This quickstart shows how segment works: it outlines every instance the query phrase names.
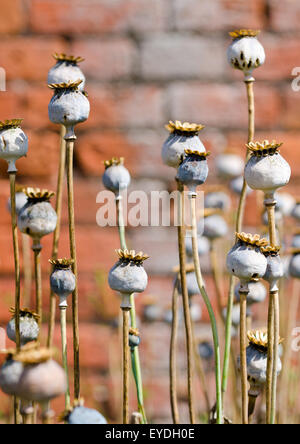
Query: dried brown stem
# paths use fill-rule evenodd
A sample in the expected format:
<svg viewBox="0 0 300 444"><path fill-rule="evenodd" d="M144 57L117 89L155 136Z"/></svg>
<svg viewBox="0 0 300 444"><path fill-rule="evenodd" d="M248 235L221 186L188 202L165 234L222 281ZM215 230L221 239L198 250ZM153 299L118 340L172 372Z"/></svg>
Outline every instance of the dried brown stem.
<svg viewBox="0 0 300 444"><path fill-rule="evenodd" d="M248 390L247 357L246 351L247 347L247 326L246 321L247 303L247 299L248 291L240 291L240 370L241 374L242 394L242 420L243 424L248 424Z"/></svg>
<svg viewBox="0 0 300 444"><path fill-rule="evenodd" d="M39 315L38 324L40 328L40 333L41 335L42 317L43 316L42 309L42 285L41 262L41 255L42 247L39 240L35 239L34 238L32 249L34 253L34 262L35 278L36 300L36 313Z"/></svg>
<svg viewBox="0 0 300 444"><path fill-rule="evenodd" d="M172 327L171 332L170 355L170 395L172 416L174 424L180 424L180 419L178 406L177 391L177 365L176 361L177 353L178 327L178 280L177 278L174 284L172 303Z"/></svg>

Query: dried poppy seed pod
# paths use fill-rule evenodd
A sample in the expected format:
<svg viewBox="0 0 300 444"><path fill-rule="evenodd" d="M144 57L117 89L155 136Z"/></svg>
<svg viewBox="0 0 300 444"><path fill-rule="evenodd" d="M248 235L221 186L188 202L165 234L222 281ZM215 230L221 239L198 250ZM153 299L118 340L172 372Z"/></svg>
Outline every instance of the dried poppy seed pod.
<svg viewBox="0 0 300 444"><path fill-rule="evenodd" d="M267 268L267 260L261 251L262 247L267 245L268 243L266 239L261 239L259 235L254 235L242 233L236 233L237 238L237 242L227 255L227 268L229 272L239 278L241 282L241 286L243 287L249 283L254 278L260 278L264 276Z"/></svg>
<svg viewBox="0 0 300 444"><path fill-rule="evenodd" d="M298 232L293 236L292 243L292 248L300 248L300 232Z"/></svg>
<svg viewBox="0 0 300 444"><path fill-rule="evenodd" d="M85 60L81 57L69 56L65 54L60 54L56 53L52 56L56 60L56 64L49 70L48 77L48 84L56 84L72 82L80 80L83 82L79 85L79 89L83 91L84 90L86 78L78 64Z"/></svg>
<svg viewBox="0 0 300 444"><path fill-rule="evenodd" d="M0 387L3 392L8 395L16 395L18 388L20 379L24 369L23 364L13 359L15 352L8 355L5 362L2 366L0 370Z"/></svg>
<svg viewBox="0 0 300 444"><path fill-rule="evenodd" d="M228 226L225 220L220 213L220 211L218 210L208 208L204 210L204 227L203 235L210 240L215 240L213 239L221 238L226 236L228 232ZM200 222L200 226L203 223L203 222Z"/></svg>
<svg viewBox="0 0 300 444"><path fill-rule="evenodd" d="M254 281L250 281L248 285L249 293L247 296L247 305L249 306L258 303L264 302L267 296L267 291L265 286L258 280L252 280ZM241 284L239 283L238 283L235 288L235 300L240 303L240 294L239 292L241 288Z"/></svg>
<svg viewBox="0 0 300 444"><path fill-rule="evenodd" d="M244 182L244 178L243 176L239 176L231 181L230 184L230 188L233 192L239 196L241 195L243 187ZM251 194L254 191L247 185L246 191L247 195L247 196Z"/></svg>
<svg viewBox="0 0 300 444"><path fill-rule="evenodd" d="M55 211L51 205L49 200L56 194L47 190L43 190L31 188L27 188L25 192L27 196L27 204L23 207L18 215L18 225L21 231L36 240L40 240L43 237L51 233L55 230L57 222L57 216Z"/></svg>
<svg viewBox="0 0 300 444"><path fill-rule="evenodd" d="M240 304L238 303L234 303L232 309L232 323L233 327L238 328L240 324ZM250 306L247 306L247 311L246 316L248 317L252 317L252 312ZM224 307L223 312L223 319L226 320L227 316L227 307Z"/></svg>
<svg viewBox="0 0 300 444"><path fill-rule="evenodd" d="M108 280L109 284L112 289L121 293L123 298L121 308L131 308L130 299L130 295L134 293L142 293L146 289L148 282L148 277L142 263L149 257L142 252L136 253L133 249L132 251L124 250L117 250L119 260L110 271Z"/></svg>
<svg viewBox="0 0 300 444"><path fill-rule="evenodd" d="M266 330L248 331L248 339L250 343L249 347L247 349L247 365L248 379L252 388L252 392L264 386L266 382L267 374L267 366L268 344L268 336ZM279 376L282 368L280 358L278 358L277 365L277 372ZM280 344L282 341L280 339ZM253 395L256 393L252 393ZM250 391L251 394L251 388Z"/></svg>
<svg viewBox="0 0 300 444"><path fill-rule="evenodd" d="M276 202L276 210L282 213L283 216L290 216L295 206L296 201L294 197L288 193L276 193L275 198Z"/></svg>
<svg viewBox="0 0 300 444"><path fill-rule="evenodd" d="M289 272L290 276L295 277L293 278L299 279L300 277L300 248L295 248L291 250L292 255L289 266Z"/></svg>
<svg viewBox="0 0 300 444"><path fill-rule="evenodd" d="M62 83L49 85L49 88L54 89L54 94L49 104L48 108L49 118L52 123L64 125L66 130L65 140L76 140L74 129L75 125L83 122L88 119L90 111L90 106L89 101L84 93L79 90L79 85L83 82L79 80L75 82Z"/></svg>
<svg viewBox="0 0 300 444"><path fill-rule="evenodd" d="M103 415L96 410L84 407L83 399L75 402L73 407L63 413L63 414L59 416L59 422L65 422L71 425L103 425L107 424L107 422Z"/></svg>
<svg viewBox="0 0 300 444"><path fill-rule="evenodd" d="M112 159L104 162L105 167L105 171L102 178L103 183L106 188L111 191L117 194L121 191L126 189L130 186L131 178L129 171L125 168L124 163L124 158L112 158Z"/></svg>
<svg viewBox="0 0 300 444"><path fill-rule="evenodd" d="M170 133L169 137L165 142L162 149L162 158L165 165L178 169L183 156L185 155L185 149L196 150L194 151L205 152L205 148L198 135L200 131L205 127L194 123L183 122L177 121L174 122L170 121L166 128Z"/></svg>
<svg viewBox="0 0 300 444"><path fill-rule="evenodd" d="M53 350L47 349L34 349L32 350L20 351L15 357L15 359L24 365L24 370L21 376L18 387L18 396L25 400L30 401L38 402L43 405L55 398L62 395L66 392L67 386L66 378L64 370L52 359L53 354Z"/></svg>
<svg viewBox="0 0 300 444"><path fill-rule="evenodd" d="M16 186L16 200L15 198L16 206L16 214L17 212L17 215L27 202L27 197L25 193L24 192L24 187L20 186ZM9 197L7 204L8 211L11 212L11 200Z"/></svg>
<svg viewBox="0 0 300 444"><path fill-rule="evenodd" d="M190 298L195 295L198 295L200 292L195 272L187 272L186 277L186 279L188 294ZM182 292L182 290L180 281L178 281L178 290L181 294Z"/></svg>
<svg viewBox="0 0 300 444"><path fill-rule="evenodd" d="M48 260L53 266L53 271L50 277L50 282L51 290L59 297L60 301L59 307L67 307L67 297L75 291L76 285L76 279L71 267L74 262L72 259L59 259L55 260Z"/></svg>
<svg viewBox="0 0 300 444"><path fill-rule="evenodd" d="M177 178L180 182L188 187L191 193L196 193L197 186L202 185L206 180L208 176L209 168L208 170L207 158L210 153L189 150L185 150L185 157L180 165L178 169Z"/></svg>
<svg viewBox="0 0 300 444"><path fill-rule="evenodd" d="M21 128L22 119L14 119L0 122L0 158L6 160L8 163L8 173L14 173L18 171L15 164L17 160L27 155L28 149L28 139L25 133Z"/></svg>
<svg viewBox="0 0 300 444"><path fill-rule="evenodd" d="M284 268L279 254L280 250L280 247L267 246L262 248L263 253L267 259L267 267L266 272L263 279L270 283L270 292L278 291L278 287L277 285L278 281L284 276Z"/></svg>
<svg viewBox="0 0 300 444"><path fill-rule="evenodd" d="M22 347L28 343L37 340L39 336L39 331L40 331L38 323L39 316L35 313L25 308L25 309L20 310L20 341ZM7 335L9 339L16 343L15 317L15 309L11 307L10 312L12 313L13 317L6 327Z"/></svg>
<svg viewBox="0 0 300 444"><path fill-rule="evenodd" d="M219 209L223 211L229 210L229 209L231 205L231 201L229 196L226 192L222 191L216 191L212 192L207 192L205 195L204 200L204 204L205 208L208 208Z"/></svg>
<svg viewBox="0 0 300 444"><path fill-rule="evenodd" d="M216 164L217 173L220 177L226 180L230 180L235 178L243 174L244 168L244 160L239 156L234 154L228 153L224 153L216 157L215 166Z"/></svg>
<svg viewBox="0 0 300 444"><path fill-rule="evenodd" d="M203 236L198 235L198 255L201 256L208 254L210 249L210 243L208 239L204 236ZM192 238L190 237L186 237L185 243L187 255L192 258L193 257Z"/></svg>
<svg viewBox="0 0 300 444"><path fill-rule="evenodd" d="M255 190L260 190L265 193L266 199L270 199L274 200L274 194L278 188L280 188L288 184L291 176L291 169L289 165L279 153L279 149L282 145L282 143L278 143L274 141L270 143L267 139L263 142L249 143L247 147L251 153L251 156L245 167L245 179L250 187Z"/></svg>
<svg viewBox="0 0 300 444"><path fill-rule="evenodd" d="M134 348L135 348L139 346L141 342L141 340L139 332L137 329L130 328L129 333L129 346L133 352Z"/></svg>
<svg viewBox="0 0 300 444"><path fill-rule="evenodd" d="M265 52L263 47L256 37L259 33L259 31L247 30L237 30L229 34L233 39L233 41L229 47L227 53L228 62L234 68L243 71L245 77L245 81L254 81L253 74L253 70L264 64L265 60Z"/></svg>
<svg viewBox="0 0 300 444"><path fill-rule="evenodd" d="M296 220L300 220L300 202L297 201L293 209L291 214Z"/></svg>

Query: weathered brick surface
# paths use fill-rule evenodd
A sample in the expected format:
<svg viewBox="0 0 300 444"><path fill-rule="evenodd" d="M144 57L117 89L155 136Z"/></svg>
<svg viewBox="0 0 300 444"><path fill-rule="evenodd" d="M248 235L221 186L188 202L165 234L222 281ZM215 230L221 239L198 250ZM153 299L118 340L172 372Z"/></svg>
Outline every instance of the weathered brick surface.
<svg viewBox="0 0 300 444"><path fill-rule="evenodd" d="M15 34L21 32L25 29L28 17L27 17L25 8L24 1L20 0L10 0L8 1L2 0L1 5L0 31L1 34Z"/></svg>
<svg viewBox="0 0 300 444"><path fill-rule="evenodd" d="M30 0L30 25L33 30L44 33L73 33L78 34L87 33L106 33L132 31L153 31L162 29L166 26L168 17L168 4L166 0L151 0L150 2L146 0L119 0L115 1L103 0L62 0Z"/></svg>
<svg viewBox="0 0 300 444"><path fill-rule="evenodd" d="M300 8L299 3L295 0L288 0L284 3L279 0L269 0L270 9L271 23L272 28L276 31L288 31L299 30Z"/></svg>

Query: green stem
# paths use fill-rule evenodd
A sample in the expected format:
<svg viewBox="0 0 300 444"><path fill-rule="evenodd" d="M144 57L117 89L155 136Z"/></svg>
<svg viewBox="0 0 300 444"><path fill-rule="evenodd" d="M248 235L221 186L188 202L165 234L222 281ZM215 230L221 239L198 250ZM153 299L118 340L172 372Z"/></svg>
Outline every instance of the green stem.
<svg viewBox="0 0 300 444"><path fill-rule="evenodd" d="M231 351L232 326L232 312L234 300L234 292L235 280L233 275L230 280L229 297L228 296L227 312L225 328L225 339L224 362L223 366L222 385L222 390L223 396L226 392L228 383L229 371L229 367Z"/></svg>
<svg viewBox="0 0 300 444"><path fill-rule="evenodd" d="M137 398L139 411L142 415L143 419L143 424L147 424L147 420L145 412L143 394L143 387L140 360L138 347L135 347L134 352L131 353L132 363L132 369L137 391ZM121 247L123 250L127 249L124 221L122 199L121 195L116 197L117 217L117 222L120 240ZM131 320L131 327L136 329L136 310L135 305L134 294L132 294L130 300L131 298L131 305L132 307L130 312Z"/></svg>
<svg viewBox="0 0 300 444"><path fill-rule="evenodd" d="M196 276L200 292L203 298L207 308L209 314L213 336L214 347L215 357L215 367L216 389L216 394L217 420L217 424L223 424L223 411L222 402L221 379L221 368L220 347L219 342L217 325L216 320L213 309L205 288L203 279L201 271L200 262L198 252L198 237L197 230L196 207L196 194L190 194L190 199L192 222L192 236L193 256Z"/></svg>

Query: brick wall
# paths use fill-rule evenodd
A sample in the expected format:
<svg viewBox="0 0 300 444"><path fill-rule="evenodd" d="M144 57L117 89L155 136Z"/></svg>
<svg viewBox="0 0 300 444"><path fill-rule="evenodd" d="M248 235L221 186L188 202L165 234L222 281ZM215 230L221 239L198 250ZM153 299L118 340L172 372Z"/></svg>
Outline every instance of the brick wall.
<svg viewBox="0 0 300 444"><path fill-rule="evenodd" d="M52 93L46 87L47 72L53 63L51 53L64 52L82 56L87 60L81 65L88 78L87 87L91 103L91 115L89 121L80 127L75 154L77 235L80 278L81 335L84 395L95 405L106 409L112 418L118 413L119 385L118 378L111 379L112 374L118 374L117 333L113 334L99 321L113 318L118 312L118 299L108 288L104 275L115 259L114 250L119 244L115 229L99 229L95 222L97 193L101 190L102 161L113 156L124 156L134 178L133 188L170 189L172 185L172 171L162 165L160 158L161 145L166 135L163 126L169 119L198 121L208 126L202 137L214 155L229 147L243 153L247 129L246 98L241 76L227 65L226 48L230 41L227 31L241 27L258 28L263 31L260 38L265 47L267 55L266 64L257 71L256 97L258 138L277 138L285 142L284 153L293 166L293 179L289 189L294 195L298 193L300 171L298 152L300 136L300 94L291 90L291 70L300 64L300 6L297 0L188 0L0 0L0 64L7 72L7 91L0 94L0 119L22 117L30 139L29 156L18 163L21 183L55 189L58 157L58 129L48 121L47 106ZM151 277L148 293L155 295L163 306L169 306L172 283L168 270L177 262L175 235L166 229L130 230L131 246L146 250L153 257L148 266ZM149 368L146 373L148 410L156 421L169 421L167 374L168 344L168 327L144 327L144 360ZM0 197L0 286L2 294L0 316L1 325L5 325L13 291L13 264L8 213L5 208L9 190L4 164L0 163L1 176ZM51 250L51 239L46 239L44 251L44 289L46 301L48 297L47 261ZM247 225L258 223L256 199L251 197L247 211ZM64 213L60 255L68 255L66 217ZM156 362L162 364L155 374ZM107 393L115 393L108 402Z"/></svg>

